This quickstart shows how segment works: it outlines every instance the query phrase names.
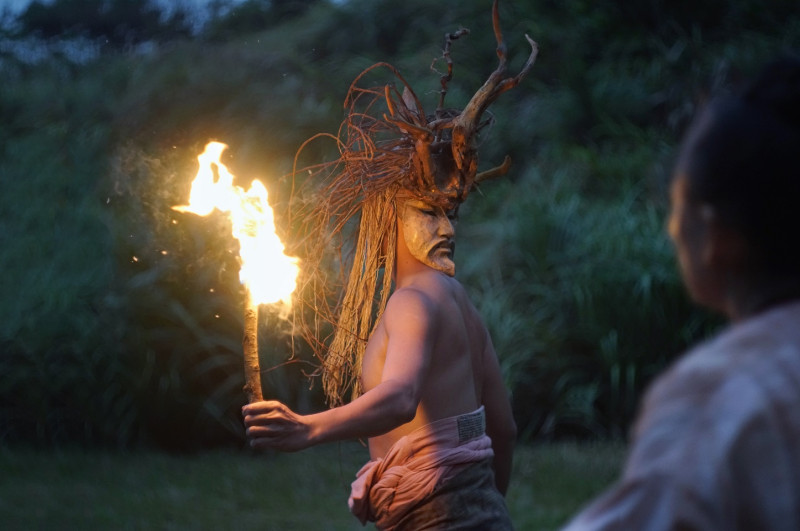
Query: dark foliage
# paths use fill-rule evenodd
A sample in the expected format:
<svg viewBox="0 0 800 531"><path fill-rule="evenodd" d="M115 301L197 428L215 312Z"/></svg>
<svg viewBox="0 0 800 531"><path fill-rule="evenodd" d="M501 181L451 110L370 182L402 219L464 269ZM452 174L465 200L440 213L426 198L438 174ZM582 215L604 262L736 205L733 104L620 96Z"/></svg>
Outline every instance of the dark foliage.
<svg viewBox="0 0 800 531"><path fill-rule="evenodd" d="M319 0L247 0L237 4L227 12L211 19L208 25L203 29L203 37L217 41L229 39L262 31L281 24L304 13Z"/></svg>
<svg viewBox="0 0 800 531"><path fill-rule="evenodd" d="M129 0L59 0L51 4L33 3L18 20L21 33L110 40L98 58L80 62L61 52L22 61L8 47L0 48L0 294L0 443L119 445L151 444L174 450L241 443L241 290L236 277L235 249L222 218L179 215L169 208L183 202L196 167L193 159L212 138L230 144L230 166L244 186L255 176L267 183L280 230L290 236L297 228L287 222L288 174L296 147L315 132L336 132L347 88L355 75L374 62L387 60L399 68L428 108L437 104L440 73L429 67L441 55L444 33L466 26L472 33L453 45L454 74L447 100L461 106L497 65L487 0L456 3L384 0L245 2L236 10L220 11L201 34L191 37L185 13L167 19L148 3ZM463 205L459 227L459 277L468 286L493 335L524 438L624 437L642 391L651 378L690 344L709 334L720 321L693 307L684 294L663 229L666 181L680 134L707 93L726 90L781 50L800 47L800 19L793 2L716 1L690 2L600 0L509 2L500 4L512 72L527 57L526 31L540 44L540 58L522 86L492 107L496 122L481 148L481 169L495 166L508 152L514 163L506 181L486 184ZM316 385L304 377L310 355L281 325L265 322L261 329L263 366L265 393L308 411L322 406ZM334 146L320 142L305 150L310 159L326 160ZM141 42L153 43L143 52L119 53Z"/></svg>
<svg viewBox="0 0 800 531"><path fill-rule="evenodd" d="M58 0L46 3L35 0L19 15L20 35L30 34L45 38L80 36L92 39L103 39L113 47L119 48L136 44L150 40L166 40L187 36L192 32L188 14L179 8L166 18L160 8L146 1L138 0Z"/></svg>

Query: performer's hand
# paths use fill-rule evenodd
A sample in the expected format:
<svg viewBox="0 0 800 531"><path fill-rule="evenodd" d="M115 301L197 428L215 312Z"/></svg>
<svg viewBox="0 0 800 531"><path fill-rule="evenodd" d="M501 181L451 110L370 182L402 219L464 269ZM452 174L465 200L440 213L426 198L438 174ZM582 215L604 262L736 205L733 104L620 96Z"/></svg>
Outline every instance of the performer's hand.
<svg viewBox="0 0 800 531"><path fill-rule="evenodd" d="M304 421L305 417L297 414L283 404L277 401L262 401L245 405L242 409L246 431L251 447L257 449L272 449L290 452L301 450L311 445L309 425Z"/></svg>

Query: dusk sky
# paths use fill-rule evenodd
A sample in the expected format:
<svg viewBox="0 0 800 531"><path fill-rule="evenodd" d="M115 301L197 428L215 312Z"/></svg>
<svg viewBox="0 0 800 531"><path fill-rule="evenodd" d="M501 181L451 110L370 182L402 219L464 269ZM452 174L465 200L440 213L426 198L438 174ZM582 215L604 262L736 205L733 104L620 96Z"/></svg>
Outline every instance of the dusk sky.
<svg viewBox="0 0 800 531"><path fill-rule="evenodd" d="M208 4L210 0L156 0L161 4L166 6L185 5L194 5L200 7ZM4 8L8 7L17 12L25 8L33 0L0 0L0 8ZM243 0L232 0L232 3L236 3Z"/></svg>

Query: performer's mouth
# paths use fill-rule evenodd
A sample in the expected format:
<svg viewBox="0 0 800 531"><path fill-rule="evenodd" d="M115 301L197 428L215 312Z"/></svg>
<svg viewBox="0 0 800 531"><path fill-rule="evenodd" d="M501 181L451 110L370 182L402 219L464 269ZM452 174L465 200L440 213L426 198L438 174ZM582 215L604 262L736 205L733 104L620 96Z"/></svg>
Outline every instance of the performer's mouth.
<svg viewBox="0 0 800 531"><path fill-rule="evenodd" d="M434 246L433 251L437 253L446 254L451 257L454 253L454 249L455 245L453 241L442 241Z"/></svg>

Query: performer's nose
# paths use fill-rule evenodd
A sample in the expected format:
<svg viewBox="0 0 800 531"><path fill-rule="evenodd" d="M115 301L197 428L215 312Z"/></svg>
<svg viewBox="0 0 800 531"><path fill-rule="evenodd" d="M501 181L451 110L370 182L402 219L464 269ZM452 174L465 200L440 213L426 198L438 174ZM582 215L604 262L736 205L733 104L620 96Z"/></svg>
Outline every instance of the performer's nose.
<svg viewBox="0 0 800 531"><path fill-rule="evenodd" d="M444 236L449 238L453 238L455 232L454 225L451 219L448 216L444 215L440 216L439 231L440 236Z"/></svg>

